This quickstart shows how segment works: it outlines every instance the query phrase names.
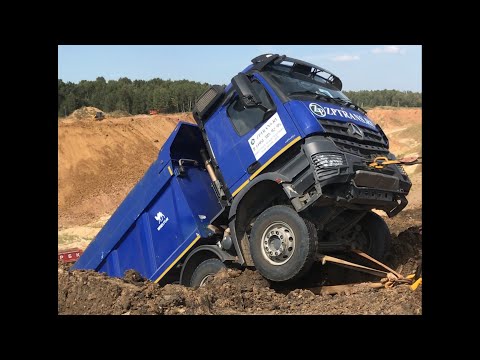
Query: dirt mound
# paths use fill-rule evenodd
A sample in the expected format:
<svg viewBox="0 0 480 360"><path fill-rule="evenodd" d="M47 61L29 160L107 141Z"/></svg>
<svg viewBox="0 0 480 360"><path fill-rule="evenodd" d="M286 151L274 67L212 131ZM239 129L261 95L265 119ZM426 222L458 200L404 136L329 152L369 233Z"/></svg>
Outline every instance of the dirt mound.
<svg viewBox="0 0 480 360"><path fill-rule="evenodd" d="M387 254L386 261L390 266L400 273L405 274L405 275L414 273L421 262L422 256L422 237L420 228L417 226L413 226L402 232L397 236L394 235L392 239L392 245L389 254Z"/></svg>
<svg viewBox="0 0 480 360"><path fill-rule="evenodd" d="M81 107L68 116L67 119L80 120L93 120L94 117L97 112L103 112L103 111L95 107Z"/></svg>
<svg viewBox="0 0 480 360"><path fill-rule="evenodd" d="M116 110L112 112L106 114L106 117L114 118L118 118L132 116L131 114L126 111L122 110Z"/></svg>
<svg viewBox="0 0 480 360"><path fill-rule="evenodd" d="M60 121L58 127L58 193L59 227L81 225L98 220L102 216L111 214L142 176L158 155L159 149L175 127L180 119L186 121L193 122L192 114L177 114L149 116L148 115L123 118L110 118L100 121Z"/></svg>
<svg viewBox="0 0 480 360"><path fill-rule="evenodd" d="M385 217L384 219L386 222L392 235L397 236L401 232L411 227L417 226L421 226L422 222L422 209L420 206L419 208L403 210L397 215L393 218L389 218Z"/></svg>
<svg viewBox="0 0 480 360"><path fill-rule="evenodd" d="M422 314L422 294L421 287L414 292L406 285L400 285L391 289L375 289L364 283L353 285L346 291L333 295L317 295L309 289L300 288L277 292L257 271L229 269L218 273L211 282L198 289L187 288L179 285L167 285L163 287L145 280L135 271L127 271L123 279L113 278L90 271L68 271L68 266L59 264L58 275L58 313L63 314L185 314ZM390 257L397 262L397 269L403 266L404 274L410 273L421 254L421 236L417 226L402 232L395 238Z"/></svg>

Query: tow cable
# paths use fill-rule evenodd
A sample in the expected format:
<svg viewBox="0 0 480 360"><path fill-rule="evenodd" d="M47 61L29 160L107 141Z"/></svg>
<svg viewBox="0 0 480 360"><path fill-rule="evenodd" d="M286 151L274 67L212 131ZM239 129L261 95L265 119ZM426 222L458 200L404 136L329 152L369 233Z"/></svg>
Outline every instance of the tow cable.
<svg viewBox="0 0 480 360"><path fill-rule="evenodd" d="M420 156L413 156L405 157L401 159L397 160L393 160L389 159L388 158L383 156L379 156L374 159L368 166L371 167L378 169L382 169L386 166L394 164L405 165L412 165L421 164L422 162L422 157Z"/></svg>
<svg viewBox="0 0 480 360"><path fill-rule="evenodd" d="M380 282L371 284L372 287L379 288L383 287L387 288L391 288L396 285L402 284L406 284L410 285L411 290L416 290L418 286L422 283L421 272L417 269L416 274L411 274L405 277L381 262L375 259L362 251L354 249L353 252L362 257L380 266L386 270L381 270L354 263L338 258L327 255L320 254L316 257L324 266L326 262L330 262L340 266L377 276L381 278ZM421 264L419 268L421 269Z"/></svg>
<svg viewBox="0 0 480 360"><path fill-rule="evenodd" d="M422 164L422 156L412 155L396 160L392 160L383 156L377 157L367 166L377 169L382 169L386 166L394 164L405 165L409 166L410 165ZM421 270L421 263L417 269L415 274L411 274L402 279L397 276L400 275L391 271L390 279L385 281L385 287L391 287L400 280L409 280L411 285L410 288L415 291L422 283ZM386 268L383 264L372 258L369 259ZM392 275L397 277L397 279L393 279ZM366 254L360 255L365 257Z"/></svg>

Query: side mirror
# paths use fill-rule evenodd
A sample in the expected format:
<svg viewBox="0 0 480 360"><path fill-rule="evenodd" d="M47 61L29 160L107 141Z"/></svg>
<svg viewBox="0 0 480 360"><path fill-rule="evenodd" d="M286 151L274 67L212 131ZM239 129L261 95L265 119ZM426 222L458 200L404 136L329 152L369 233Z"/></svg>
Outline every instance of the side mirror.
<svg viewBox="0 0 480 360"><path fill-rule="evenodd" d="M334 76L333 75L332 81L332 85L336 87L337 89L341 91L343 86L342 82L338 77Z"/></svg>
<svg viewBox="0 0 480 360"><path fill-rule="evenodd" d="M276 108L275 106L271 108L267 108L264 114L263 119L264 120L268 119L269 118L275 114L277 109Z"/></svg>
<svg viewBox="0 0 480 360"><path fill-rule="evenodd" d="M231 82L234 89L237 93L239 97L240 102L246 107L254 107L260 105L261 101L258 95L253 87L251 82L249 78L244 73L240 73L232 78Z"/></svg>

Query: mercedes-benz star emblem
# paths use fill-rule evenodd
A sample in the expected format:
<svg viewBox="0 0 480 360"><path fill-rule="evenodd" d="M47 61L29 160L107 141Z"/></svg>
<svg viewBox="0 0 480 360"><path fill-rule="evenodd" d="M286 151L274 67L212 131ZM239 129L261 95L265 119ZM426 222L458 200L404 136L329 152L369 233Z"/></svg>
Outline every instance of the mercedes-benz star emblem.
<svg viewBox="0 0 480 360"><path fill-rule="evenodd" d="M356 138L363 139L364 137L364 133L362 129L358 126L356 124L350 123L348 125L348 133L353 136L358 137Z"/></svg>

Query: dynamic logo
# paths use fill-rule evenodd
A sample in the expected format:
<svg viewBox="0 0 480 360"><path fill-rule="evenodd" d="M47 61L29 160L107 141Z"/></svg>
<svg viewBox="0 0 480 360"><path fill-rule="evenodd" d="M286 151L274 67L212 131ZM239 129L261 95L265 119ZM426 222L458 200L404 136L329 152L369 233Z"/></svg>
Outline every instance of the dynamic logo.
<svg viewBox="0 0 480 360"><path fill-rule="evenodd" d="M319 117L331 116L335 119L336 118L348 119L352 120L359 121L372 127L375 126L371 120L367 117L353 112L347 111L342 107L338 108L335 108L327 106L322 106L316 103L310 103L309 108L313 114Z"/></svg>
<svg viewBox="0 0 480 360"><path fill-rule="evenodd" d="M154 218L155 220L159 222L159 226L157 227L157 231L160 231L165 225L169 220L169 218L165 216L162 212L158 212Z"/></svg>
<svg viewBox="0 0 480 360"><path fill-rule="evenodd" d="M314 114L319 116L320 117L325 117L326 115L326 111L323 107L318 104L314 103L311 103L309 106L310 109Z"/></svg>

